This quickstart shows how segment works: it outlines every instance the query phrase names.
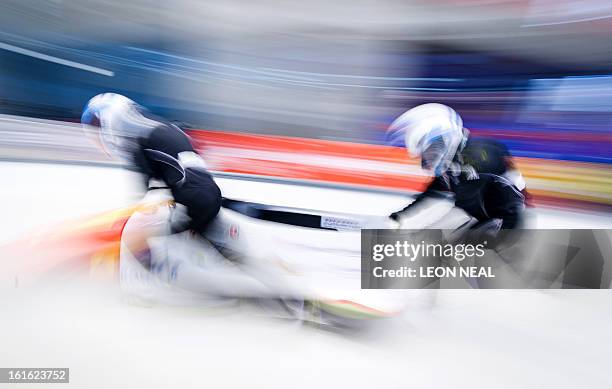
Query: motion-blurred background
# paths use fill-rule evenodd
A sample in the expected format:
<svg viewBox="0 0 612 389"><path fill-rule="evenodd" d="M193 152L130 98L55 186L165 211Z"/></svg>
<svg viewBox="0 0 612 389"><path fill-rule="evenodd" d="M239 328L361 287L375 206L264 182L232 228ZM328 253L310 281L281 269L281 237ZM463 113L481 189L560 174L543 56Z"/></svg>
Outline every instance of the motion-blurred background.
<svg viewBox="0 0 612 389"><path fill-rule="evenodd" d="M457 110L474 136L494 137L507 145L526 179L540 228L611 228L612 217L612 1L603 0L313 0L280 2L272 0L1 0L0 5L0 162L0 301L1 367L70 367L72 387L101 388L117 387L256 388L294 387L539 388L610 388L610 296L607 290L520 291L504 290L441 291L418 308L360 338L278 323L237 309L148 309L122 304L118 286L91 281L115 276L121 231L137 200L132 187L139 177L122 169L84 136L78 121L86 101L102 91L123 93L161 116L186 123L226 196L249 201L333 212L387 215L407 204L406 195L422 190L428 179L403 149L384 146L385 128L405 110L425 102L442 102ZM80 269L93 280L73 282Z"/></svg>
<svg viewBox="0 0 612 389"><path fill-rule="evenodd" d="M0 108L3 114L76 122L87 99L100 92L115 91L126 95L166 118L187 123L190 128L216 131L200 139L218 148L208 154L214 170L420 191L424 181L403 168L404 155L354 144L382 145L387 125L400 113L423 102L442 102L458 110L473 135L494 137L507 144L525 175L536 203L609 212L612 201L612 45L612 3L604 0L464 0L402 1L388 0L280 2L274 1L108 1L100 0L62 1L9 0L2 2L0 16ZM44 140L40 131L29 137L12 122L9 131L3 126L4 157L20 155L34 143L48 151L43 142L67 146L74 131ZM236 138L227 133L264 134L268 137ZM244 154L250 146L260 153ZM39 155L40 150L30 150L29 155ZM49 137L47 126L42 133Z"/></svg>

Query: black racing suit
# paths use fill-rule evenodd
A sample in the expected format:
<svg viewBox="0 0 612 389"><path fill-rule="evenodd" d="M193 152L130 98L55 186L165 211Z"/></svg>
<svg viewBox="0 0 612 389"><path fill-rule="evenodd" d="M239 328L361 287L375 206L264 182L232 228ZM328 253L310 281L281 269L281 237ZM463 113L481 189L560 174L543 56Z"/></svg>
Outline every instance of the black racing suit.
<svg viewBox="0 0 612 389"><path fill-rule="evenodd" d="M510 154L504 146L495 141L474 139L469 141L455 162L464 169L470 165L473 169L459 171L455 173L451 170L434 179L423 193L417 196L416 200L401 211L391 214L390 217L397 220L402 213L409 212L410 208L429 197L440 197L447 198L453 195L456 205L478 221L474 228L481 226L494 220L502 222L498 226L502 229L515 229L521 224L525 202L525 195L511 182L503 175L511 166Z"/></svg>
<svg viewBox="0 0 612 389"><path fill-rule="evenodd" d="M188 136L176 126L159 121L159 125L145 135L138 138L132 155L134 164L137 170L144 175L146 179L152 178L162 180L169 188L176 202L186 207L192 223L187 227L203 234L210 221L219 213L222 198L220 190L210 174L202 167L184 167L185 175L184 179L177 182L177 171L170 166L150 156L147 150L153 150L167 154L178 161L180 158L179 154L185 152L195 154L195 150Z"/></svg>

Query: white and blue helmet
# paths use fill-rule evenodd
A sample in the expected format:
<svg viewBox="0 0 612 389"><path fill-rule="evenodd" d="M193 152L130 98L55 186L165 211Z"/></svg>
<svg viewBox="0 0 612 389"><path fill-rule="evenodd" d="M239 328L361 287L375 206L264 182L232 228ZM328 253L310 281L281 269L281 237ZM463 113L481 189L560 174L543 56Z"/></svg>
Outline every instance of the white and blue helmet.
<svg viewBox="0 0 612 389"><path fill-rule="evenodd" d="M445 105L436 103L427 103L410 109L396 119L390 126L387 132L387 144L394 146L405 146L412 157L421 157L422 167L436 176L443 174L450 167L451 163L457 152L461 150L467 141L468 133L463 127L462 119L453 109Z"/></svg>
<svg viewBox="0 0 612 389"><path fill-rule="evenodd" d="M104 93L95 96L87 102L81 117L81 122L85 129L96 138L107 154L124 159L126 154L133 145L136 138L149 129L156 126L156 122L142 115L143 108L132 100L119 94L111 93Z"/></svg>

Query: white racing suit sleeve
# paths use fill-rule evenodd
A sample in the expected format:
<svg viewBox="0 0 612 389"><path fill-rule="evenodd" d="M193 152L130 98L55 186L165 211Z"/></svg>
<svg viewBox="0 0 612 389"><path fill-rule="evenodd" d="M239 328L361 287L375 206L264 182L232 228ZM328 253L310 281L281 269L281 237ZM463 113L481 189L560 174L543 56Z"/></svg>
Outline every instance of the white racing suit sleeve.
<svg viewBox="0 0 612 389"><path fill-rule="evenodd" d="M408 207L405 211L400 214L397 219L399 224L399 229L422 229L427 228L441 221L454 207L454 201L450 199L429 197L420 199L418 203L413 206Z"/></svg>

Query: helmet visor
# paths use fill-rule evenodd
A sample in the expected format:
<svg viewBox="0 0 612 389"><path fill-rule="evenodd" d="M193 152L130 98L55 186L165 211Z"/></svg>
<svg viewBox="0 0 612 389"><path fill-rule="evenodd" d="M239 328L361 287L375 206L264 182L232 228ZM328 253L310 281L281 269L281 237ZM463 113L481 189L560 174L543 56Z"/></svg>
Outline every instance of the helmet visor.
<svg viewBox="0 0 612 389"><path fill-rule="evenodd" d="M421 157L421 165L423 169L437 176L443 173L446 169L444 165L444 158L447 152L447 148L444 141L443 137L439 136L433 140L429 146L422 152Z"/></svg>

